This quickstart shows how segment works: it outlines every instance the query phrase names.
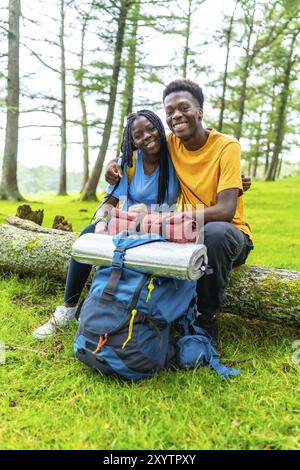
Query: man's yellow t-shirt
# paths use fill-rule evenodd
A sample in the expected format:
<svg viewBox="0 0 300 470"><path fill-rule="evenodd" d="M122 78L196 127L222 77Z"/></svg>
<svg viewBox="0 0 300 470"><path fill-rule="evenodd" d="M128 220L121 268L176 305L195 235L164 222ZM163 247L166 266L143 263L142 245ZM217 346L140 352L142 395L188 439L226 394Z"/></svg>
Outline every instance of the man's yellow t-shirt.
<svg viewBox="0 0 300 470"><path fill-rule="evenodd" d="M209 129L209 135L205 144L199 149L195 151L190 151L186 149L181 141L172 132L167 135L168 146L181 188L183 199L183 204L190 205L195 209L200 206L205 207L209 207L217 204L217 196L219 192L226 189L237 188L240 190L235 214L232 223L239 229L248 235L252 240L252 236L250 227L244 219L244 212L243 205L240 156L241 152L240 145L237 140L219 132L213 129Z"/></svg>

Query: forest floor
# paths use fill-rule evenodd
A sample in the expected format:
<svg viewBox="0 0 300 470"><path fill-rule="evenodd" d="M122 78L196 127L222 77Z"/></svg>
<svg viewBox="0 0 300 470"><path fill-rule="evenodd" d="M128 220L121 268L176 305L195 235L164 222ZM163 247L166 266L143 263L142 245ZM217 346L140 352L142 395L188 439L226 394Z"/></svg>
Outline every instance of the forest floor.
<svg viewBox="0 0 300 470"><path fill-rule="evenodd" d="M0 402L0 449L187 449L300 449L300 366L292 361L300 355L293 342L300 339L300 330L258 321L248 320L225 314L220 317L220 353L224 362L238 361L234 364L243 372L239 378L225 382L207 368L190 371L163 372L145 382L131 383L99 375L77 361L72 353L72 344L76 329L75 323L45 342L36 341L30 333L45 321L63 299L63 286L48 278L0 276L0 340L7 348L16 347L2 354ZM300 175L273 183L253 182L253 188L245 195L246 217L254 232L255 248L247 263L300 270L300 222L298 204L300 197ZM78 202L78 194L62 197L44 195L26 196L32 208L45 208L44 225L51 226L55 214L64 215L77 232L88 224L98 204ZM14 214L19 203L0 201L0 223L4 223L5 214Z"/></svg>

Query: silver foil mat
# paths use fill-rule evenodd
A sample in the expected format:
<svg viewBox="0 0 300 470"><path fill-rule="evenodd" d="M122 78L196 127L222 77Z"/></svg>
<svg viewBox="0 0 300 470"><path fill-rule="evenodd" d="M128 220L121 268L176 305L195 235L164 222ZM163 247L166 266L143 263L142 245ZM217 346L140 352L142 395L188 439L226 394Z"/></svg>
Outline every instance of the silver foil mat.
<svg viewBox="0 0 300 470"><path fill-rule="evenodd" d="M124 266L130 268L138 269L154 275L190 280L196 280L200 278L204 272L204 268L207 263L207 254L205 245L192 243L179 244L179 243L155 241L151 243L133 248L128 249L126 252ZM72 250L72 256L78 262L86 264L107 266L111 265L111 262L115 246L110 235L96 234L85 234L78 238L73 245Z"/></svg>

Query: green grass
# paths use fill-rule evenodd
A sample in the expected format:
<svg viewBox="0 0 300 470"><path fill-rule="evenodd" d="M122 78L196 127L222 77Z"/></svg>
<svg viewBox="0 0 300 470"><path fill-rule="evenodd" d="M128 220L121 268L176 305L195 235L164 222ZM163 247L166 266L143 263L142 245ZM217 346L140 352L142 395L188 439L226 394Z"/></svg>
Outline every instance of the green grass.
<svg viewBox="0 0 300 470"><path fill-rule="evenodd" d="M221 330L220 352L224 361L245 361L234 365L242 370L242 376L229 382L220 380L216 374L206 368L193 371L162 372L148 381L134 384L106 377L92 371L76 360L72 352L72 342L77 327L73 324L46 342L38 342L31 335L32 330L43 323L62 300L63 286L47 278L0 277L0 302L1 342L19 349L6 352L5 364L0 366L1 379L0 402L0 448L5 449L251 449L300 449L300 382L300 367L292 363L293 341L300 339L299 330L255 321L250 321L229 315L223 315L220 322ZM294 177L274 183L253 183L253 189L246 195L247 217L254 231L256 247L248 263L300 269L298 236L300 227L296 204L300 191L300 177ZM45 207L45 225L51 225L54 215L62 214L72 223L75 230L79 230L87 224L98 203L79 203L74 194L69 197L39 196L34 198L44 202L31 204L35 208ZM18 204L11 202L0 202L0 217L13 212ZM89 212L78 212L85 208Z"/></svg>
<svg viewBox="0 0 300 470"><path fill-rule="evenodd" d="M300 239L299 235L300 231L299 203L300 199L300 174L298 176L287 178L274 182L254 182L253 187L244 197L246 209L246 219L251 225L254 235L255 249L249 258L249 263L254 264L282 268L300 270Z"/></svg>

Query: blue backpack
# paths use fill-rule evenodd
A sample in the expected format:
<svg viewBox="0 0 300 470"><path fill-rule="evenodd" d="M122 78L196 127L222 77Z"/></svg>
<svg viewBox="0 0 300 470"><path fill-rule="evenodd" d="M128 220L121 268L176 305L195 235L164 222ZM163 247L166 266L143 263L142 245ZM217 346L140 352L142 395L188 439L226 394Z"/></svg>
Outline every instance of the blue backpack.
<svg viewBox="0 0 300 470"><path fill-rule="evenodd" d="M201 365L208 364L224 376L228 375L226 367L219 364L217 354L207 333L196 325L196 281L180 280L171 278L154 276L136 269L127 268L123 265L126 250L141 245L165 240L161 237L150 234L139 236L126 236L128 232L122 232L113 238L116 247L111 267L100 267L95 274L89 293L80 308L80 322L74 343L74 350L78 359L94 369L107 374L114 374L129 380L139 380L149 378L158 371L178 366L185 369ZM175 340L170 334L170 326L175 322L183 336L179 335Z"/></svg>

